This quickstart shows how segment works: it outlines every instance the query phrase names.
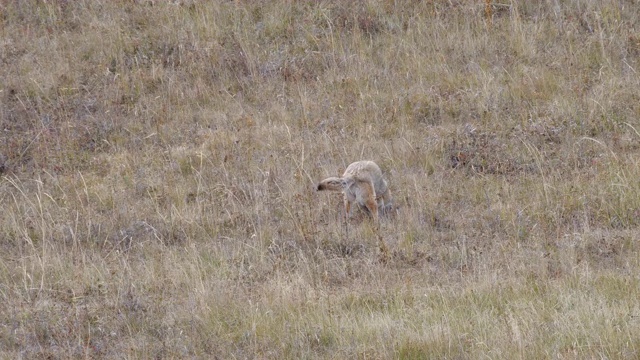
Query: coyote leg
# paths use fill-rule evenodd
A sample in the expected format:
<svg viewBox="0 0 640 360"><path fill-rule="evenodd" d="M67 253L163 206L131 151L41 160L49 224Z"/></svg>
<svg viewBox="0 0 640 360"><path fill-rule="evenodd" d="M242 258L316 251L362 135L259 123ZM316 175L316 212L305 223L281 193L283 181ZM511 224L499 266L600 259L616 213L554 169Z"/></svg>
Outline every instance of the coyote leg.
<svg viewBox="0 0 640 360"><path fill-rule="evenodd" d="M347 219L348 221L350 214L351 202L347 199L346 194L344 198L345 215L345 219Z"/></svg>
<svg viewBox="0 0 640 360"><path fill-rule="evenodd" d="M363 183L363 187L366 189L365 194L365 205L369 211L371 216L373 217L374 222L378 223L378 204L376 198L375 189L372 183Z"/></svg>
<svg viewBox="0 0 640 360"><path fill-rule="evenodd" d="M366 201L366 206L374 220L376 223L378 220L378 208L377 203L374 198L371 198Z"/></svg>

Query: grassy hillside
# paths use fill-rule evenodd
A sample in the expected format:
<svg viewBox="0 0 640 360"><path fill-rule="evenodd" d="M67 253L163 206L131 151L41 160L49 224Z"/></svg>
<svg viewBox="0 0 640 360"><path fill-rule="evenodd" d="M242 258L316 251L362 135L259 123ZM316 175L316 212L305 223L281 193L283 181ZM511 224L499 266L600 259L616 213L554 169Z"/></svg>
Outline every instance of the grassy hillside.
<svg viewBox="0 0 640 360"><path fill-rule="evenodd" d="M524 1L229 1L21 1L0 2L0 358L152 358L571 359L636 359L640 354L640 5L636 0ZM400 210L395 218L384 219L378 231L361 213L345 224L340 193L314 193L314 182L341 173L351 161L373 159L383 168Z"/></svg>

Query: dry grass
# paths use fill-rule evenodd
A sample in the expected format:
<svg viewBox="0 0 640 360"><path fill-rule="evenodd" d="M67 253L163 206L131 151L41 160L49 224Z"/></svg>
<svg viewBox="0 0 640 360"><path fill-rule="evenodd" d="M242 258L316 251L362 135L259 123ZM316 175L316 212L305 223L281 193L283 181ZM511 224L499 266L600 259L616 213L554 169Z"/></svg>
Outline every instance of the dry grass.
<svg viewBox="0 0 640 360"><path fill-rule="evenodd" d="M633 359L640 356L640 94L640 18L636 1L508 2L434 1L260 1L211 2L183 1L24 1L4 1L0 6L0 172L0 358L236 358ZM340 174L351 161L371 158L382 166L401 209L397 219L383 221L379 234L367 220L342 223L340 194L314 194L312 184L323 177ZM384 240L389 252L381 251L378 236Z"/></svg>

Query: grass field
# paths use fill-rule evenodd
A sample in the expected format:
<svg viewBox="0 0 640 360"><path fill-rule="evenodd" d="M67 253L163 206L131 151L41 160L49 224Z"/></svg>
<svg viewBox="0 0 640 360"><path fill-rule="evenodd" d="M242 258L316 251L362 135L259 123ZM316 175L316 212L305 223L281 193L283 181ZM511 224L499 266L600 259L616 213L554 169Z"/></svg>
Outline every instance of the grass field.
<svg viewBox="0 0 640 360"><path fill-rule="evenodd" d="M640 5L637 0L515 1L289 1L106 1L0 1L0 358L435 359L637 359L640 354ZM345 223L340 193L314 192L316 181L341 174L350 162L365 159L375 160L383 170L399 207L396 217L382 219L379 230L361 213Z"/></svg>

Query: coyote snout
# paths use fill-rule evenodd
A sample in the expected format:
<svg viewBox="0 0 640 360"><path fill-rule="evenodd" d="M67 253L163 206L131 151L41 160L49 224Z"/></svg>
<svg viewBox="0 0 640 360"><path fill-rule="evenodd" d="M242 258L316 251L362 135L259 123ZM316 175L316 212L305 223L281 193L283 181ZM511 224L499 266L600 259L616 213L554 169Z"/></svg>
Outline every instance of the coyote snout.
<svg viewBox="0 0 640 360"><path fill-rule="evenodd" d="M358 161L349 165L341 177L330 177L323 180L317 184L316 189L318 191L328 190L337 191L342 191L344 195L345 217L349 217L352 203L356 202L362 207L366 208L375 221L378 221L379 208L382 213L388 211L392 206L392 201L391 194L386 181L383 177L379 167L374 161Z"/></svg>

